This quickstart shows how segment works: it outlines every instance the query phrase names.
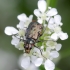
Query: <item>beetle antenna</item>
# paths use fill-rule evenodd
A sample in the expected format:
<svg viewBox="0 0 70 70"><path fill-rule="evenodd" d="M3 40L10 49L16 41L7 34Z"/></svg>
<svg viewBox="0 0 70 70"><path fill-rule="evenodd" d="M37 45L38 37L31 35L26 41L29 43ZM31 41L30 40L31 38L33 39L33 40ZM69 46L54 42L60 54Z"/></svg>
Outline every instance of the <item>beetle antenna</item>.
<svg viewBox="0 0 70 70"><path fill-rule="evenodd" d="M43 56L42 51L40 48L34 45L34 47L38 48L40 50L41 54L46 60L47 58L44 56Z"/></svg>

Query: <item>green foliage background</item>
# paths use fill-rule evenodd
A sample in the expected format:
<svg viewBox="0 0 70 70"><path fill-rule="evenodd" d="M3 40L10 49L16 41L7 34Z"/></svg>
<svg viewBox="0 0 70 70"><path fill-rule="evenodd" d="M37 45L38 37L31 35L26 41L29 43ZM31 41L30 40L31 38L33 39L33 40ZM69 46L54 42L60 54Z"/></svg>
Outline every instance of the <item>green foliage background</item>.
<svg viewBox="0 0 70 70"><path fill-rule="evenodd" d="M8 36L4 34L4 30L6 26L12 26L16 27L16 24L20 23L19 22L17 19L17 15L21 14L22 13L26 13L28 17L31 13L32 15L35 8L36 10L37 6L37 1L39 0L0 0L0 60L5 60L7 56L5 54L7 53L8 54L9 52L10 56L8 57L11 57L11 55L13 59L13 60L9 58L9 60L6 62L0 62L0 70L16 70L14 69L20 70L17 62L19 57L19 56L24 52L20 51L13 46L12 46L10 42L11 42L11 37ZM59 14L61 15L63 24L62 29L63 31L68 33L69 37L70 35L70 0L50 0L50 6L53 7L57 8ZM63 44L61 45L63 45L61 50L58 52L60 52L60 56L57 61L55 58L54 62L56 63L56 69L54 70L70 70L70 40L68 37L68 39L64 41L60 41L60 39L58 42ZM4 64L10 63L9 66L11 66L11 63L12 61L12 64L15 64L11 67L13 68L9 68L6 64L5 66ZM42 66L39 68L42 70L44 70ZM5 53L3 53L1 55L1 51ZM3 69L1 65L2 65L3 63ZM35 19L36 19L35 15L34 18ZM12 54L14 55L13 57L12 55Z"/></svg>

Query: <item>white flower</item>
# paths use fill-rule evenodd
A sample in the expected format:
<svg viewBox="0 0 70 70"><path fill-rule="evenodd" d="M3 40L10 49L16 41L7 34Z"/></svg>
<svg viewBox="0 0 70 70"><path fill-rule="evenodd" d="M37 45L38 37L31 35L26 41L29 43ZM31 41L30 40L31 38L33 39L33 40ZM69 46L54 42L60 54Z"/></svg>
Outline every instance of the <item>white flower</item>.
<svg viewBox="0 0 70 70"><path fill-rule="evenodd" d="M44 64L45 69L49 68L49 66L51 67L49 70L53 70L55 67L54 63L49 59L58 57L59 55L57 51L53 51L51 52L51 49L49 48L46 49L46 51L45 51L44 50L41 52L42 54L41 54L42 55L37 57L37 58L35 58L34 62L33 62L35 64L35 66L39 67L40 65ZM48 61L49 64L51 65L47 65L46 61ZM51 67L52 65L53 67ZM42 48L43 49L43 48ZM40 54L39 54L40 55ZM49 60L49 61L48 60Z"/></svg>
<svg viewBox="0 0 70 70"><path fill-rule="evenodd" d="M18 34L21 38L22 37L25 36L25 30L23 29L19 29Z"/></svg>
<svg viewBox="0 0 70 70"><path fill-rule="evenodd" d="M54 22L58 25L62 26L63 25L61 21L61 16L59 15L55 15L54 18Z"/></svg>
<svg viewBox="0 0 70 70"><path fill-rule="evenodd" d="M15 35L16 34L20 36L24 36L25 34L25 30L22 29L18 30L13 27L9 26L7 26L4 31L6 35Z"/></svg>
<svg viewBox="0 0 70 70"><path fill-rule="evenodd" d="M46 45L49 47L51 47L51 49L54 49L57 44L56 42L52 41L47 41Z"/></svg>
<svg viewBox="0 0 70 70"><path fill-rule="evenodd" d="M68 38L68 37L67 33L60 32L58 33L53 33L51 36L52 39L56 41L59 37L60 39L63 40L64 40Z"/></svg>
<svg viewBox="0 0 70 70"><path fill-rule="evenodd" d="M22 50L24 49L24 42L23 41L19 41L21 40L17 38L18 37L12 36L11 44L14 45L17 49Z"/></svg>
<svg viewBox="0 0 70 70"><path fill-rule="evenodd" d="M49 50L56 49L54 50L59 51L61 49L62 45L54 41L47 41L46 46L47 44L47 50L48 50L51 49Z"/></svg>
<svg viewBox="0 0 70 70"><path fill-rule="evenodd" d="M51 8L51 7L48 7L48 9L47 9L47 5L45 0L40 0L38 1L38 9L36 9L34 10L34 13L37 17L39 23L42 24L45 19L47 22L50 19L50 17L56 15L58 12L57 12L56 8ZM46 10L47 9L47 10Z"/></svg>
<svg viewBox="0 0 70 70"><path fill-rule="evenodd" d="M46 12L45 14L46 9L46 5L47 7L45 0L39 0L38 3L38 9L36 9L35 8L34 13L38 18L38 22L40 23L44 22L42 21L46 19Z"/></svg>
<svg viewBox="0 0 70 70"><path fill-rule="evenodd" d="M26 29L28 26L32 21L33 15L28 16L30 17L25 16L27 15L23 13L17 16L17 17L20 22L19 23L17 26L17 28L24 29Z"/></svg>
<svg viewBox="0 0 70 70"><path fill-rule="evenodd" d="M57 18L55 19L51 17L49 21L48 22L48 28L54 31L59 30L61 30L61 27L58 25L62 25L61 20L60 22L58 19L60 18ZM57 20L58 20L58 22L56 22Z"/></svg>
<svg viewBox="0 0 70 70"><path fill-rule="evenodd" d="M18 30L13 27L12 27L9 26L5 28L5 34L9 35L13 35L12 36L11 44L15 46L17 49L22 50L24 49L23 45L24 47L24 42L19 40L22 40L20 39L24 40L25 30L20 30L22 29Z"/></svg>
<svg viewBox="0 0 70 70"><path fill-rule="evenodd" d="M55 66L55 65L51 60L47 59L46 59L44 63L43 63L43 59L41 58L37 58L37 60L35 60L35 66L37 66L37 67L41 65L41 64L44 64L45 69L48 70L54 70Z"/></svg>
<svg viewBox="0 0 70 70"><path fill-rule="evenodd" d="M31 50L29 54L25 53L21 56L19 60L19 64L22 68L26 69L30 68L31 64L35 64L35 61L39 55L39 53L42 54L39 52L40 50L36 48L33 48L33 50ZM40 63L39 62L39 64L40 64ZM37 63L37 65L38 65L38 64Z"/></svg>
<svg viewBox="0 0 70 70"><path fill-rule="evenodd" d="M51 60L47 59L44 63L44 66L46 70L54 70L55 66L55 65ZM38 58L35 63L36 66L40 66L41 65L43 60L41 59L43 58ZM39 61L40 61L40 62L39 63Z"/></svg>
<svg viewBox="0 0 70 70"><path fill-rule="evenodd" d="M38 70L38 69L32 62L31 64L31 60L28 54L24 53L25 54L21 55L18 62L20 67L22 68L20 69L29 70Z"/></svg>

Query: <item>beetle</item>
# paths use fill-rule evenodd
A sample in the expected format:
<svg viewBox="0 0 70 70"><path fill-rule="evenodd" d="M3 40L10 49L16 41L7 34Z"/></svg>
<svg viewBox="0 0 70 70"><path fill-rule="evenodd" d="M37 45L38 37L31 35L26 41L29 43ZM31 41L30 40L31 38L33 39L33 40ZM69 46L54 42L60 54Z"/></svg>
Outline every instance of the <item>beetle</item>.
<svg viewBox="0 0 70 70"><path fill-rule="evenodd" d="M39 22L31 22L26 30L26 31L25 35L26 39L24 42L25 53L30 53L30 50L33 48L31 47L35 47L35 44L40 36L42 35L43 29L43 25L38 23Z"/></svg>

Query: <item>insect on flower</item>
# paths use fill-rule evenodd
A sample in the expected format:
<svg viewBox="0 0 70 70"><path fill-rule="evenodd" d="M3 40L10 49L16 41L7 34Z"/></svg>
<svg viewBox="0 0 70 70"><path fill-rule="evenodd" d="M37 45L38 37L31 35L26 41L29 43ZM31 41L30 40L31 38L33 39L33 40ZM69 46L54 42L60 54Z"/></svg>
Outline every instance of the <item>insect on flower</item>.
<svg viewBox="0 0 70 70"><path fill-rule="evenodd" d="M38 23L39 22L31 22L28 27L25 34L26 40L24 40L24 44L25 52L28 53L29 53L33 46L34 48L35 44L38 40L38 39L42 34L43 29L43 25Z"/></svg>

